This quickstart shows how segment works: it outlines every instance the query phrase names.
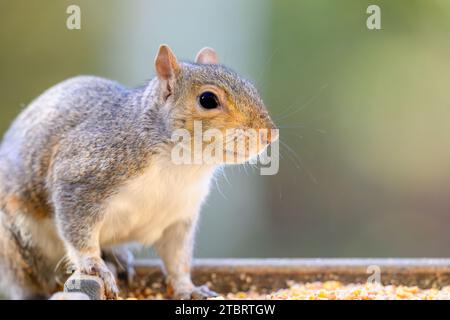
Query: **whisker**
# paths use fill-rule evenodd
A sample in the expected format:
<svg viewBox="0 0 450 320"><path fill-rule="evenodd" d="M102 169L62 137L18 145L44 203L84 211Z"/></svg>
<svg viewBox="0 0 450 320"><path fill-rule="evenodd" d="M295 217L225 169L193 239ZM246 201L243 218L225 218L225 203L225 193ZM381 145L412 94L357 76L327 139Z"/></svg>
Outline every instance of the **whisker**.
<svg viewBox="0 0 450 320"><path fill-rule="evenodd" d="M267 70L267 67L279 50L278 46L277 48L274 49L268 59L267 58L265 62L263 65L262 70L257 77L255 82L258 87L262 86L261 85L260 80L261 82L262 77Z"/></svg>
<svg viewBox="0 0 450 320"><path fill-rule="evenodd" d="M274 117L275 121L278 121L294 115L295 114L303 110L316 100L320 95L324 89L328 87L328 84L324 84L319 90L319 91L310 98L296 110L290 113L288 113L279 117ZM290 106L286 112L295 107L296 103L294 103L294 104Z"/></svg>
<svg viewBox="0 0 450 320"><path fill-rule="evenodd" d="M287 150L287 159L289 159L296 168L301 169L301 167L297 162L297 161L291 154L284 144L282 143L283 144L279 145ZM280 142L282 142L281 139ZM281 153L280 154L281 156ZM284 157L283 158L284 160Z"/></svg>
<svg viewBox="0 0 450 320"><path fill-rule="evenodd" d="M301 159L295 151L285 143L284 142L280 140L280 143L286 147L291 153L294 158L297 159L298 163L298 164L308 175L310 179L313 183L318 184L318 182L317 180L310 170L308 170Z"/></svg>
<svg viewBox="0 0 450 320"><path fill-rule="evenodd" d="M228 200L228 199L222 191L219 185L218 180L219 179L214 179L216 186L217 189L220 195L226 200Z"/></svg>
<svg viewBox="0 0 450 320"><path fill-rule="evenodd" d="M301 128L306 128L306 126L304 125L277 125L278 129L286 129Z"/></svg>

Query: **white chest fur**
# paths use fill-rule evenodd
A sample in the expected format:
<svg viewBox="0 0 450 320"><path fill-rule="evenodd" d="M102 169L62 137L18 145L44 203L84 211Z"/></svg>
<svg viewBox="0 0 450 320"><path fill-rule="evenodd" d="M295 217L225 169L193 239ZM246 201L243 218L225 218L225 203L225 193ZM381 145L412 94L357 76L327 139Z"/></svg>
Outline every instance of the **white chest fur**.
<svg viewBox="0 0 450 320"><path fill-rule="evenodd" d="M189 219L198 214L201 205L208 193L214 169L210 167L175 165L167 161L156 161L139 176L126 183L115 195L108 200L105 219L100 231L100 245L112 245L125 242L138 242L149 245L158 240L164 230L174 222L185 219Z"/></svg>

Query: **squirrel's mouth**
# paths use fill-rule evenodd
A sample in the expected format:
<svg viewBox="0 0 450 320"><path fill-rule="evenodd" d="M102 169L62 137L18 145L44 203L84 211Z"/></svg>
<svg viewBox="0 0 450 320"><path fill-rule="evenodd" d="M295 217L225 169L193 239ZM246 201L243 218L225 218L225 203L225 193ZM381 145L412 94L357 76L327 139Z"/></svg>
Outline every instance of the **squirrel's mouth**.
<svg viewBox="0 0 450 320"><path fill-rule="evenodd" d="M250 153L252 152L247 152L243 153L238 151L225 149L224 152L224 161L225 163L234 164L241 164L249 161L249 160L254 158L261 154L265 149L265 147L256 152Z"/></svg>

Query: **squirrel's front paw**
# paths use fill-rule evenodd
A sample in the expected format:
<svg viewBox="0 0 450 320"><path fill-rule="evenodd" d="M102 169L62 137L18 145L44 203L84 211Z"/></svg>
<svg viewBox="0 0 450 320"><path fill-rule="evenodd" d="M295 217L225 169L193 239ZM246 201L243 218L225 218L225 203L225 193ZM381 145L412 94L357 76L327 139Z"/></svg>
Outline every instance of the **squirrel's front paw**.
<svg viewBox="0 0 450 320"><path fill-rule="evenodd" d="M113 274L108 268L103 260L99 258L85 258L82 267L80 271L81 273L91 275L97 276L103 280L105 291L105 295L107 299L117 299L119 291Z"/></svg>
<svg viewBox="0 0 450 320"><path fill-rule="evenodd" d="M218 295L217 293L209 289L207 285L204 285L200 286L192 286L191 288L187 288L176 290L173 293L173 297L174 299L183 300L203 300L208 298L217 297Z"/></svg>

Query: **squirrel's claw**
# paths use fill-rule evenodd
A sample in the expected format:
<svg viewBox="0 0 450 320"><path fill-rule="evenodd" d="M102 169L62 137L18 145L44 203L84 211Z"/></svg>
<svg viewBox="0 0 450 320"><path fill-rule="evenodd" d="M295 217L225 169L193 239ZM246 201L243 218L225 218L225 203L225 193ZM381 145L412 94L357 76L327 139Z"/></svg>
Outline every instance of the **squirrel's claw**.
<svg viewBox="0 0 450 320"><path fill-rule="evenodd" d="M112 264L117 277L118 278L126 281L129 286L134 281L135 275L135 270L133 265L134 257L131 251L124 247L117 247L112 249L103 250L102 253L103 258L107 264Z"/></svg>
<svg viewBox="0 0 450 320"><path fill-rule="evenodd" d="M204 285L200 286L194 287L190 290L182 291L178 292L174 292L173 298L175 299L182 300L203 300L214 297L217 297L218 295L217 293L209 289L207 285Z"/></svg>

